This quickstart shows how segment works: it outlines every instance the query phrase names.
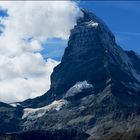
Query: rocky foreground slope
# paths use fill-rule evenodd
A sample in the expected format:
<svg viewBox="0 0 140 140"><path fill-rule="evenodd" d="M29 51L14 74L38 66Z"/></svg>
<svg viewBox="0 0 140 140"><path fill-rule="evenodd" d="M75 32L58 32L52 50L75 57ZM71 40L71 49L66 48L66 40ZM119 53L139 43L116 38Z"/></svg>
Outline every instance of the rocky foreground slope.
<svg viewBox="0 0 140 140"><path fill-rule="evenodd" d="M124 51L121 47L117 45L113 34L103 22L93 14L83 9L83 17L77 20L77 25L72 29L68 44L61 62L54 70L51 76L51 87L49 91L42 96L34 99L29 99L16 105L0 107L0 119L2 122L0 125L0 132L19 132L44 130L54 132L52 131L68 130L66 131L76 130L76 132L87 136L86 139L110 139L119 134L121 139L124 135L130 139L129 132L137 139L140 135L140 69L140 58L134 51ZM8 127L4 127L7 125L8 123ZM137 131L137 134L133 133Z"/></svg>

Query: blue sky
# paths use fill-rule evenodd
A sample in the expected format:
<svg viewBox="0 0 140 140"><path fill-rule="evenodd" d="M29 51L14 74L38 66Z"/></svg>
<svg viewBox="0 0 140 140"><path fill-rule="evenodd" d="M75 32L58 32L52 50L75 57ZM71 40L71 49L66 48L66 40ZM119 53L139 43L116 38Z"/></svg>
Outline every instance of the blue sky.
<svg viewBox="0 0 140 140"><path fill-rule="evenodd" d="M133 50L138 53L140 54L140 8L140 2L138 1L114 1L116 2L110 1L82 1L78 3L81 8L83 8L87 9L93 12L103 20L109 27L114 34L115 34L117 42L120 46L126 50ZM67 41L58 39L54 38L56 39L50 39L44 44L44 48L45 48L42 52L42 53L46 58L50 58L50 57L56 60L61 60L61 58L64 52L64 50L67 45ZM5 14L5 12L1 11L0 14L0 16L4 16Z"/></svg>

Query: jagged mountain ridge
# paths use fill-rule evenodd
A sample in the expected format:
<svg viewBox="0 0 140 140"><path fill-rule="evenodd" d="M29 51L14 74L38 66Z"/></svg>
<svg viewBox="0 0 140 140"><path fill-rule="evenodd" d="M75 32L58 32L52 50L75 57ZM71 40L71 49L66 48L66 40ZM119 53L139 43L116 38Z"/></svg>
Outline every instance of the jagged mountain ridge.
<svg viewBox="0 0 140 140"><path fill-rule="evenodd" d="M134 71L140 71L139 65L140 59L134 52L126 52L116 44L114 35L112 33L104 23L98 18L93 14L83 10L84 14L84 18L80 18L77 22L77 24L73 30L71 31L71 35L68 44L61 62L54 70L51 77L51 86L50 90L46 94L41 97L31 101L32 102L29 106L32 107L37 105L38 100L46 99L47 97L51 101L62 98L63 94L65 94L70 87L71 87L77 82L86 80L93 84L96 88L100 90L104 89L106 85L106 81L108 80L113 83L116 82L122 84L122 81L125 85L129 84L133 84L129 86L131 86L135 83L139 85L140 80L136 79L136 75L133 75ZM29 102L30 103L29 99L22 104ZM31 104L35 101L35 105ZM135 69L132 73L132 69L135 68ZM136 60L130 60L134 58ZM43 106L42 104L38 106Z"/></svg>
<svg viewBox="0 0 140 140"><path fill-rule="evenodd" d="M71 32L67 47L61 62L54 70L51 76L51 87L49 91L42 96L34 99L30 99L20 103L17 107L12 108L18 110L22 112L20 116L13 115L18 121L17 126L20 131L43 130L66 129L70 130L75 129L81 132L85 132L89 134L91 138L103 138L103 137L117 132L122 133L128 130L133 132L133 129L139 129L140 123L140 74L140 57L132 51L124 51L121 47L117 45L113 34L103 22L93 14L83 9L84 16L77 21L77 24ZM18 131L12 129L7 131Z"/></svg>

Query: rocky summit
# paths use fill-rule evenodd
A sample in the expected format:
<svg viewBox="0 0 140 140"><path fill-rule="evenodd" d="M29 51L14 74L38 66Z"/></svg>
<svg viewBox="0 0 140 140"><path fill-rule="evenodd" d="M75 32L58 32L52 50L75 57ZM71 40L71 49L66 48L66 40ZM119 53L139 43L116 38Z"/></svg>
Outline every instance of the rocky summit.
<svg viewBox="0 0 140 140"><path fill-rule="evenodd" d="M83 135L83 139L111 139L117 137L119 139L140 139L140 63L140 56L132 51L125 51L116 43L114 35L104 23L95 15L86 10L82 10L83 14L83 17L79 18L75 27L71 30L71 34L69 38L68 45L65 51L60 64L54 68L54 70L51 76L51 86L49 91L42 96L33 99L29 99L23 102L7 105L0 102L0 119L2 123L0 125L0 131L4 133L6 132L11 133L27 133L41 130L50 136L50 132L56 137L57 131L61 132L61 138L71 137L73 139L81 139ZM59 136L54 138L59 140Z"/></svg>

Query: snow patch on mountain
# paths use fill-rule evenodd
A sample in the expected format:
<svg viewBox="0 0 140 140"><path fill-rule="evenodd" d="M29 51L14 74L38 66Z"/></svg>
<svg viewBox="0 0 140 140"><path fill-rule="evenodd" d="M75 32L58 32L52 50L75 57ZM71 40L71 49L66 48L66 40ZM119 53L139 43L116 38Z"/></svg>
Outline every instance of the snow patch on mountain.
<svg viewBox="0 0 140 140"><path fill-rule="evenodd" d="M10 104L12 107L16 107L21 104L18 103L12 103Z"/></svg>
<svg viewBox="0 0 140 140"><path fill-rule="evenodd" d="M36 109L32 108L26 108L24 109L24 113L22 117L22 119L28 118L26 119L32 119L33 120L43 116L44 114L50 111L54 110L59 111L62 107L68 103L66 100L62 99L61 100L57 100L56 102L56 100L54 101L50 104L46 106L39 108L34 108Z"/></svg>
<svg viewBox="0 0 140 140"><path fill-rule="evenodd" d="M88 26L96 27L100 24L99 23L92 21L91 20L88 24Z"/></svg>
<svg viewBox="0 0 140 140"><path fill-rule="evenodd" d="M74 96L76 93L82 92L82 90L86 89L93 88L93 85L88 83L86 80L85 81L79 82L78 82L73 86L66 92L65 98L68 97Z"/></svg>

